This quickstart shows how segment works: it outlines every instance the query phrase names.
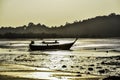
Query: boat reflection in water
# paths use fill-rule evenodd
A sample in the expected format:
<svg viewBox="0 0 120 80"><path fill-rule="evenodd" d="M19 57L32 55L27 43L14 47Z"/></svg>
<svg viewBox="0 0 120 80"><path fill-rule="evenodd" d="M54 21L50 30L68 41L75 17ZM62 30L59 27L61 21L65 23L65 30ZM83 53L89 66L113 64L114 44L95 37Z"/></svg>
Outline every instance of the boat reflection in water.
<svg viewBox="0 0 120 80"><path fill-rule="evenodd" d="M72 46L77 40L77 37L74 42L66 43L61 43L56 40L54 41L44 41L38 44L37 44L33 41L32 40L29 46L31 51L40 50L49 50L54 49L65 50L69 50Z"/></svg>

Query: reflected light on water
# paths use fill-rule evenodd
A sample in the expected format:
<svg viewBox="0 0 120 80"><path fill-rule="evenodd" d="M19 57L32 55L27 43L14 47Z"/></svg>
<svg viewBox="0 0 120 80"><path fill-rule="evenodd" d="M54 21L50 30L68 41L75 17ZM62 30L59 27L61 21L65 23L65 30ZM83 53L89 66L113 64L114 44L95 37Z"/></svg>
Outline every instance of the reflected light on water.
<svg viewBox="0 0 120 80"><path fill-rule="evenodd" d="M63 55L69 55L70 53L70 51L66 50L59 50L57 51L45 51L45 53L50 54Z"/></svg>
<svg viewBox="0 0 120 80"><path fill-rule="evenodd" d="M39 79L43 79L47 80L45 79L52 80L60 80L60 79L64 80L68 80L68 79L63 77L62 79L62 77L58 77L58 78L54 76L53 77L53 72L35 72L31 73L25 76L29 78Z"/></svg>
<svg viewBox="0 0 120 80"><path fill-rule="evenodd" d="M0 74L2 75L6 75L14 77L25 78L37 79L44 80L60 80L58 78L54 77L52 77L52 73L50 72L30 72L32 73L26 72L1 72ZM63 80L63 79L62 78L62 80Z"/></svg>
<svg viewBox="0 0 120 80"><path fill-rule="evenodd" d="M51 74L47 72L34 72L32 73L31 73L25 76L28 77L29 77L37 79L50 79L51 77L50 78Z"/></svg>

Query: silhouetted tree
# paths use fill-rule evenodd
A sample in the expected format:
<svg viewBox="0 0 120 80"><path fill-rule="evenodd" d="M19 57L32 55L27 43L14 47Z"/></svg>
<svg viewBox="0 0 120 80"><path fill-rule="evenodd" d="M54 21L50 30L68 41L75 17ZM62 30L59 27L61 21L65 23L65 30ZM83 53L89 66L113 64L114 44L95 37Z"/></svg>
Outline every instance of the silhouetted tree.
<svg viewBox="0 0 120 80"><path fill-rule="evenodd" d="M28 27L32 27L35 26L34 23L30 22L28 25Z"/></svg>
<svg viewBox="0 0 120 80"><path fill-rule="evenodd" d="M115 16L117 14L114 13L112 13L108 16Z"/></svg>

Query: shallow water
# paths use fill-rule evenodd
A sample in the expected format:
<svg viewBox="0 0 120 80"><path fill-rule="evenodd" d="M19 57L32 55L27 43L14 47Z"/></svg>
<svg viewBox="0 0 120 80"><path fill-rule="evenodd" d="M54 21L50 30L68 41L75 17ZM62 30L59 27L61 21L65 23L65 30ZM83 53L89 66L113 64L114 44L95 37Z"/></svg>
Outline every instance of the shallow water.
<svg viewBox="0 0 120 80"><path fill-rule="evenodd" d="M33 67L37 67L36 70L39 68L46 68L52 70L56 70L74 72L78 72L87 74L102 75L113 75L120 76L120 39L80 39L72 46L70 50L57 50L39 51L29 51L29 44L32 39L27 39L29 40L0 40L0 63L5 64L23 65L29 67L30 69L31 65ZM75 40L73 39L60 39L60 38L58 39L61 43L66 42L71 42ZM2 66L0 70L0 71L9 70L14 70L14 68L9 68L9 66ZM40 41L42 40L37 40L36 38L36 43L42 42ZM20 70L25 68L19 68L16 70ZM2 72L4 73L2 74L8 74L6 73ZM32 76L34 74L33 72Z"/></svg>

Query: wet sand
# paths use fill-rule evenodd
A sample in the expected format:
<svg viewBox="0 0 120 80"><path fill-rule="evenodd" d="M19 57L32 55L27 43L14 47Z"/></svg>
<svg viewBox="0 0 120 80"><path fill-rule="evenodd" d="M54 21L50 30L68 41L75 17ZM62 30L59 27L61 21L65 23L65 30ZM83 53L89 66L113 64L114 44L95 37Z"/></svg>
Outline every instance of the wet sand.
<svg viewBox="0 0 120 80"><path fill-rule="evenodd" d="M35 55L31 55L25 54L19 55L13 56L15 55L2 55L4 56L0 59L4 60L4 58L11 60L9 61L1 61L0 64L0 74L2 79L0 80L8 80L6 79L3 78L9 78L7 79L10 80L9 77L17 80L18 79L23 80L27 79L34 80L40 79L41 80L97 80L101 79L101 80L109 76L119 76L120 71L119 73L120 66L119 68L120 62L120 56L109 56L105 57L87 56L80 56L73 54L75 55L69 54L71 55L61 55L51 54L47 54L41 53L43 54Z"/></svg>
<svg viewBox="0 0 120 80"><path fill-rule="evenodd" d="M1 71L0 69L0 79L3 80L97 80L105 78L104 76L100 76L87 74L84 74L76 72L58 71L60 70L56 71L58 70L51 70L46 68L42 69L44 68L39 68L39 69L35 67L32 67L20 65L6 64L0 64L0 65L2 69ZM6 66L8 67L5 67Z"/></svg>

